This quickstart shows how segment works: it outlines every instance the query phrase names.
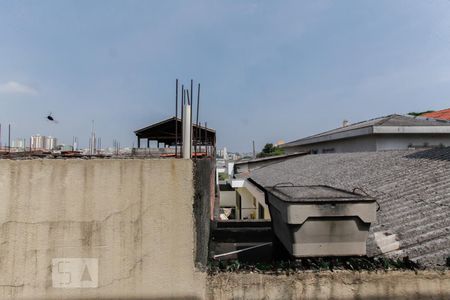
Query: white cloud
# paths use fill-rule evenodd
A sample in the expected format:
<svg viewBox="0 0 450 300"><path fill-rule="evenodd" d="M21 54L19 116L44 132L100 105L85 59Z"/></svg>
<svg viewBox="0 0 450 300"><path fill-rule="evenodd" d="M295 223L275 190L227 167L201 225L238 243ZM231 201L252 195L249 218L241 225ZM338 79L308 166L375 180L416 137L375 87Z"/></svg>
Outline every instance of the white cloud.
<svg viewBox="0 0 450 300"><path fill-rule="evenodd" d="M10 81L0 85L0 93L7 94L18 94L35 95L39 92L34 88L30 86L14 81Z"/></svg>

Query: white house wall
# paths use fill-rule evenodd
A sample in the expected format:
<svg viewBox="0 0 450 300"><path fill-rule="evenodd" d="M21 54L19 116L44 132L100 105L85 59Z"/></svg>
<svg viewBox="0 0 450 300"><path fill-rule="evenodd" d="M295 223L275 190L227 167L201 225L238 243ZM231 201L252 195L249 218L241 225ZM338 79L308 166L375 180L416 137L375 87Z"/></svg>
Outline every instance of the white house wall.
<svg viewBox="0 0 450 300"><path fill-rule="evenodd" d="M409 134L407 135L385 135L377 137L377 143L376 141L378 151L387 150L392 150L407 149L411 146L416 148L427 147L450 146L450 135L437 135Z"/></svg>

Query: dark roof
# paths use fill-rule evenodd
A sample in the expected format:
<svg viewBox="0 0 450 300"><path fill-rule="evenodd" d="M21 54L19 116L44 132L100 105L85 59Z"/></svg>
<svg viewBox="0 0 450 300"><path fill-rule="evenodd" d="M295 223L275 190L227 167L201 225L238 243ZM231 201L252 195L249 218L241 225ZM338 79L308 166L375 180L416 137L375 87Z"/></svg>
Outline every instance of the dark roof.
<svg viewBox="0 0 450 300"><path fill-rule="evenodd" d="M291 183L295 185L325 185L349 191L358 188L377 199L381 209L377 213L377 223L372 225L368 243L368 254L372 256L384 253L395 256L407 256L426 265L436 266L444 264L445 258L450 256L450 147L420 151L416 150L350 153L307 155L261 168L252 172L251 179L263 187L272 187L280 183Z"/></svg>
<svg viewBox="0 0 450 300"><path fill-rule="evenodd" d="M171 144L175 142L176 132L176 127L178 127L178 141L181 142L182 130L182 123L180 118L172 117L167 119L160 122L155 123L143 128L134 131L137 137L142 138L147 138L151 140L155 140L160 142L164 142L167 144ZM211 142L215 141L216 133L214 129L204 127L193 124L193 138L197 140L197 135L204 142L213 143Z"/></svg>
<svg viewBox="0 0 450 300"><path fill-rule="evenodd" d="M370 129L367 131L362 132L358 135L372 134L374 127L383 127L396 126L400 127L423 126L430 127L430 129L435 126L450 126L450 121L432 119L428 118L408 116L394 114L356 123L347 126L341 127L321 133L304 138L289 142L279 146L282 147L289 147L298 144L306 144L314 142L317 138L326 137L331 137L327 140L333 140L338 138L332 138L331 135L363 129Z"/></svg>

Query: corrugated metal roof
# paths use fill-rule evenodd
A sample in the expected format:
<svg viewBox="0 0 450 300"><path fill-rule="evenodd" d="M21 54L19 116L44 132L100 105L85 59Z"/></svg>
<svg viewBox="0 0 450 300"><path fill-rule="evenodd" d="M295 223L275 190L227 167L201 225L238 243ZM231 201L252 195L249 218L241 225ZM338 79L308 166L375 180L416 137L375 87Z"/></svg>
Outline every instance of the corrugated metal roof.
<svg viewBox="0 0 450 300"><path fill-rule="evenodd" d="M421 115L422 117L433 118L443 120L450 120L450 108L448 109L446 109L438 111L427 113Z"/></svg>
<svg viewBox="0 0 450 300"><path fill-rule="evenodd" d="M384 253L388 255L408 256L412 259L429 266L436 266L445 264L445 258L450 256L450 148L443 148L419 151L396 151L307 155L271 165L254 171L250 177L261 186L271 187L281 182L288 182L294 185L326 185L350 191L356 188L360 188L378 201L381 209L377 213L377 223L372 226L368 242L368 254L372 256Z"/></svg>

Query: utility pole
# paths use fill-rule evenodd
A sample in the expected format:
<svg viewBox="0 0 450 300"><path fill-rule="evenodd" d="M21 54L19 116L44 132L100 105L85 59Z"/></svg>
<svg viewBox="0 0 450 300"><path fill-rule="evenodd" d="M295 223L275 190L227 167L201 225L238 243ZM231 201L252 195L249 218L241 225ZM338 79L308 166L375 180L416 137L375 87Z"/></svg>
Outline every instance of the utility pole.
<svg viewBox="0 0 450 300"><path fill-rule="evenodd" d="M252 142L253 148L253 159L257 158L256 157L255 143L254 139Z"/></svg>
<svg viewBox="0 0 450 300"><path fill-rule="evenodd" d="M92 120L92 126L90 142L90 154L93 155L96 153L96 139L94 129L94 120Z"/></svg>

